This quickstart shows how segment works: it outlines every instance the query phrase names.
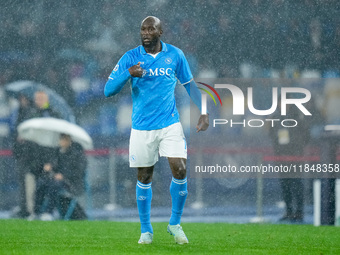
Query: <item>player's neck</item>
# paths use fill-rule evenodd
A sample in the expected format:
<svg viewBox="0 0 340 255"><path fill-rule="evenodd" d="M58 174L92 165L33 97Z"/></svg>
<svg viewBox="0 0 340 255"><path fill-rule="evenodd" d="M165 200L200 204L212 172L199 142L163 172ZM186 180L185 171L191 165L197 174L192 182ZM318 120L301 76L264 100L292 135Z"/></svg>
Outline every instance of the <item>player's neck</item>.
<svg viewBox="0 0 340 255"><path fill-rule="evenodd" d="M148 53L155 54L161 51L162 50L162 46L160 41L158 41L157 44L151 46L151 45L148 47L144 46L145 51Z"/></svg>

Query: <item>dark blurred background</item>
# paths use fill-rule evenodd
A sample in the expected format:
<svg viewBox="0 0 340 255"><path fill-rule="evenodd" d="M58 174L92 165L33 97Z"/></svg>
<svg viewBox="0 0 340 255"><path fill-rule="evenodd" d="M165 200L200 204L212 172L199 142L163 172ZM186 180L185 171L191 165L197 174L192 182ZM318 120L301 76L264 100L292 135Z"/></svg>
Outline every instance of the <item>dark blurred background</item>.
<svg viewBox="0 0 340 255"><path fill-rule="evenodd" d="M2 168L0 181L2 201L0 207L7 210L14 206L16 187L15 174L10 152L17 104L6 96L3 85L19 80L31 80L46 85L64 97L74 111L77 123L87 130L93 139L96 151L89 153L91 186L98 197L94 207L102 208L106 204L118 204L124 207L134 206L134 198L135 172L128 168L126 151L130 129L131 100L128 85L119 96L109 99L104 99L103 90L107 78L118 60L126 51L140 45L139 26L145 17L151 15L159 17L163 23L163 41L175 45L183 50L188 60L194 76L199 78L315 78L314 82L303 86L320 93L320 97L315 103L315 107L326 116L333 116L332 123L340 120L339 114L334 112L340 84L329 85L324 78L335 78L340 76L340 2L336 0L306 0L302 1L282 0L176 1L172 0L136 1L129 0L107 1L55 1L34 0L30 1L3 1L0 10L0 131L2 155ZM254 205L255 180L250 180L247 185L241 183L234 193L247 193L246 200L247 204ZM109 183L110 167L117 171L125 171L114 184L117 191L128 190L123 197L115 198ZM155 182L155 189L159 191L162 199L155 198L155 205L168 205L167 190ZM280 201L280 191L275 188L275 182L269 181L268 190L274 189L276 195L267 196L269 207ZM188 111L188 97L177 96L178 108L185 117ZM263 139L256 145L270 148L270 141L264 130L260 135ZM232 192L232 185L220 185L223 194ZM160 169L155 178L161 179L163 175L170 176L169 172ZM109 149L114 150L114 167L110 158ZM166 162L161 161L159 168L167 168ZM332 106L325 103L328 99L333 100ZM196 198L192 195L190 202L194 203ZM215 185L208 183L208 190ZM184 125L187 133L190 125ZM245 138L251 140L251 134ZM14 199L2 199L7 196Z"/></svg>

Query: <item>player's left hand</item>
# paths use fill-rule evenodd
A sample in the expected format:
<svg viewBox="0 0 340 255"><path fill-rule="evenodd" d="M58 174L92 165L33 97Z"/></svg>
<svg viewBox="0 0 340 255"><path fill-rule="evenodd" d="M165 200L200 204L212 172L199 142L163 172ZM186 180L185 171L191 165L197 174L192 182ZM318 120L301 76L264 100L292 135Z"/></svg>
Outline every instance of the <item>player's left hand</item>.
<svg viewBox="0 0 340 255"><path fill-rule="evenodd" d="M201 115L198 121L198 123L196 127L197 131L198 132L207 130L209 126L209 115L207 114L203 114L205 115Z"/></svg>

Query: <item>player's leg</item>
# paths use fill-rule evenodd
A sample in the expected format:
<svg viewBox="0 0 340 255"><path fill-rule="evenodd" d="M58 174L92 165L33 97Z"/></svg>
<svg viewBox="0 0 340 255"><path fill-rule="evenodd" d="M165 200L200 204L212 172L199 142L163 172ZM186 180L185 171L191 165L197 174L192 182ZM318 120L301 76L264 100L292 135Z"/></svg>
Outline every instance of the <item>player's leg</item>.
<svg viewBox="0 0 340 255"><path fill-rule="evenodd" d="M168 158L169 164L172 171L173 177L170 186L170 192L172 200L172 209L169 224L167 229L170 234L174 235L176 243L181 244L189 243L185 234L180 225L181 218L183 211L188 191L187 190L186 165L186 158Z"/></svg>
<svg viewBox="0 0 340 255"><path fill-rule="evenodd" d="M154 166L149 166L151 167L140 167L136 168L138 169L137 177L138 181L144 184L147 184L152 183L152 179Z"/></svg>
<svg viewBox="0 0 340 255"><path fill-rule="evenodd" d="M187 190L186 167L186 158L168 158L169 163L172 173L173 177L170 186L170 192L172 200L172 210L170 219L169 224L174 225L180 224L180 222L188 191Z"/></svg>
<svg viewBox="0 0 340 255"><path fill-rule="evenodd" d="M137 206L139 214L141 226L141 233L149 233L153 234L153 231L150 220L150 216L152 196L152 179L153 171L154 167L152 166L150 167L139 167L138 170L138 178L136 188L136 194Z"/></svg>
<svg viewBox="0 0 340 255"><path fill-rule="evenodd" d="M186 145L186 141L184 136L182 127L180 123L176 123L164 129L162 137L160 144L160 155L168 158L169 163L173 176L170 186L170 192L172 200L172 211L170 220L168 228L168 232L175 236L175 241L180 244L189 243L180 225L181 218L187 195L186 163L187 151Z"/></svg>
<svg viewBox="0 0 340 255"><path fill-rule="evenodd" d="M136 195L137 205L140 219L141 227L141 236L138 243L145 244L149 244L152 242L153 230L150 221L150 217L152 194L152 178L154 165L158 159L158 148L157 133L153 131L144 131L136 130L132 129L130 139L129 153L130 167L136 167L138 170L137 176Z"/></svg>

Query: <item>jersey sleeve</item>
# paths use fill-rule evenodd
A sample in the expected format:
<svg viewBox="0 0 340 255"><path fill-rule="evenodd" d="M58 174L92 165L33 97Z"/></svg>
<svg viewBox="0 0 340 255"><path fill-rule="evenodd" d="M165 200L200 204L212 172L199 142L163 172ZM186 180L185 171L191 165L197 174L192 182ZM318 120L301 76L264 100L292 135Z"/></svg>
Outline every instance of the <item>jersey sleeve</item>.
<svg viewBox="0 0 340 255"><path fill-rule="evenodd" d="M116 65L108 78L108 80L105 86L104 91L105 96L111 96L116 94L120 91L131 76L128 70L133 64L132 65L131 57L126 52L121 58Z"/></svg>
<svg viewBox="0 0 340 255"><path fill-rule="evenodd" d="M114 79L118 77L124 73L126 71L132 66L131 61L131 59L128 53L125 53L120 59L112 71L109 77L109 79Z"/></svg>
<svg viewBox="0 0 340 255"><path fill-rule="evenodd" d="M192 74L188 63L183 52L180 49L179 51L179 58L176 70L176 74L178 79L182 85L184 85L188 83L193 79L193 75Z"/></svg>

